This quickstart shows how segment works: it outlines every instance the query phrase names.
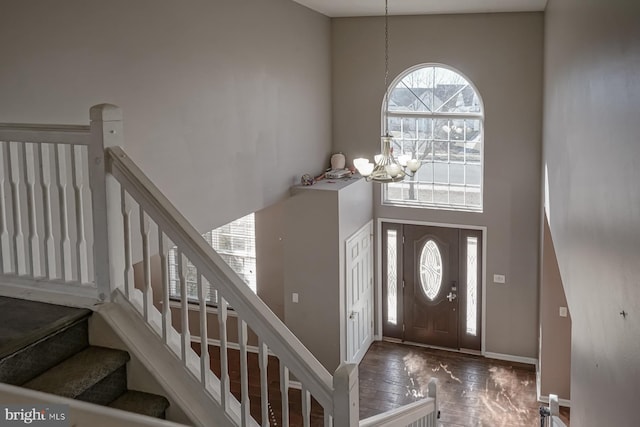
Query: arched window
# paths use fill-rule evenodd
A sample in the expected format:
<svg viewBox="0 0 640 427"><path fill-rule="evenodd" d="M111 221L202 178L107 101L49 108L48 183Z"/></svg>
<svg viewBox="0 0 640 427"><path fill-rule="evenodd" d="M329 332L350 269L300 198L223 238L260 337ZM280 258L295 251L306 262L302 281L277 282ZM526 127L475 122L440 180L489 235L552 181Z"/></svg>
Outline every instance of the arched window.
<svg viewBox="0 0 640 427"><path fill-rule="evenodd" d="M393 137L393 155L407 154L421 161L421 167L413 177L408 176L401 182L385 184L383 190L383 200L385 204L477 211L483 211L483 108L481 98L472 83L457 71L441 64L423 64L411 68L392 81L387 98L383 103L383 125L386 116L388 133Z"/></svg>

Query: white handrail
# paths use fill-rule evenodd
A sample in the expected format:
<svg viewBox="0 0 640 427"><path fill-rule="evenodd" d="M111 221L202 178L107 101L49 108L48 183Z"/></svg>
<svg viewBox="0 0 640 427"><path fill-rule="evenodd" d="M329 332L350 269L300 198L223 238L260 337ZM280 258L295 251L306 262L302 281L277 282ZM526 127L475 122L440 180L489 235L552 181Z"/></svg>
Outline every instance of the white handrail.
<svg viewBox="0 0 640 427"><path fill-rule="evenodd" d="M323 408L330 410L333 406L333 397L332 376L288 328L284 324L246 285L218 254L212 247L207 244L198 232L125 153L120 147L111 147L106 150L107 154L107 172L114 176L117 180L171 240L175 244L179 247L208 282L215 285L219 293L249 326L270 348L296 377L308 389Z"/></svg>
<svg viewBox="0 0 640 427"><path fill-rule="evenodd" d="M434 412L435 408L435 401L431 398L425 398L420 400L386 412L361 420L359 424L360 427L390 427L407 426L417 421Z"/></svg>
<svg viewBox="0 0 640 427"><path fill-rule="evenodd" d="M91 144L90 131L90 127L85 125L57 125L35 124L0 124L0 141L6 141L25 142L41 144L44 143L76 145L83 145L88 146Z"/></svg>

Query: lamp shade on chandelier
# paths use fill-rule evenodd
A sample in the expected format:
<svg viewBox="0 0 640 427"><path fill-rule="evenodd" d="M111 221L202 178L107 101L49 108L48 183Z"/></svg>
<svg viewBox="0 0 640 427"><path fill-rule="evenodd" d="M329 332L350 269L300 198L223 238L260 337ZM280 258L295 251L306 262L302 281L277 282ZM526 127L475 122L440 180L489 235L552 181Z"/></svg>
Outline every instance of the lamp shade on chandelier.
<svg viewBox="0 0 640 427"><path fill-rule="evenodd" d="M420 160L410 158L412 157L406 154L399 156L397 160L393 155L391 147L392 136L386 135L381 137L381 153L374 156L374 164L365 158L358 158L353 161L354 165L360 174L368 180L383 183L403 181L406 175L411 176L420 168Z"/></svg>

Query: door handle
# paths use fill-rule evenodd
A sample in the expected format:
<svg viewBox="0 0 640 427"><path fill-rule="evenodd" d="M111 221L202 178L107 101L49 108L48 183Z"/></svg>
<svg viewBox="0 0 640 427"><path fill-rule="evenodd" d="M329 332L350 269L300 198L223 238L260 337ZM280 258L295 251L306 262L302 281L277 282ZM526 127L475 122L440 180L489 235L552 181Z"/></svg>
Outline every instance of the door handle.
<svg viewBox="0 0 640 427"><path fill-rule="evenodd" d="M350 321L351 320L355 320L354 319L357 313L354 311L352 311L349 316Z"/></svg>
<svg viewBox="0 0 640 427"><path fill-rule="evenodd" d="M455 294L451 292L447 295L447 297L446 298L451 302L455 299L457 298L457 294Z"/></svg>

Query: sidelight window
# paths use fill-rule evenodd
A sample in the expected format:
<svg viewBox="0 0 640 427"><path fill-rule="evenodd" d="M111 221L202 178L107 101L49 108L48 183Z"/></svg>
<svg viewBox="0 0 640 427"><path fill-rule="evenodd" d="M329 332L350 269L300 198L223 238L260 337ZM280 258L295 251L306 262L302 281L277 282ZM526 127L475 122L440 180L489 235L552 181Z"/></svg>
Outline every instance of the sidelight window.
<svg viewBox="0 0 640 427"><path fill-rule="evenodd" d="M398 243L397 230L393 229L389 229L387 232L387 278L386 282L387 306L387 322L393 325L396 325L398 321L397 292L398 279L397 258L397 247Z"/></svg>
<svg viewBox="0 0 640 427"><path fill-rule="evenodd" d="M473 336L477 336L478 290L478 279L477 274L478 268L477 264L478 260L478 238L469 236L466 240L467 247L466 252L467 257L466 262L467 285L466 308L466 333Z"/></svg>

